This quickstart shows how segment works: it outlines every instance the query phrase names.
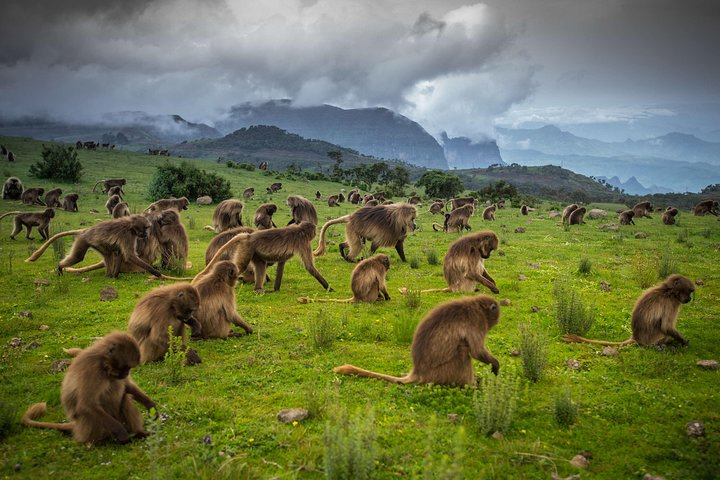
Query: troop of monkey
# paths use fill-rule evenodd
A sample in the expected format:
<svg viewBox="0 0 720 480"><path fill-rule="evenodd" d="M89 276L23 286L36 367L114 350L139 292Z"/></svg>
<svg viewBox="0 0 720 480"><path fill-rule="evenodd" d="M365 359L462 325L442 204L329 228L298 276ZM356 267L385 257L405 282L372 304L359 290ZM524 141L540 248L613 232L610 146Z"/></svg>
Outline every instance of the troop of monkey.
<svg viewBox="0 0 720 480"><path fill-rule="evenodd" d="M385 283L391 260L386 254L374 254L380 248L394 247L401 261L405 262L404 240L415 230L419 197L412 195L406 203L388 203L383 192L362 197L356 188L346 196L350 204L364 204L352 213L328 221L321 227L317 249L311 250L317 232L318 216L313 203L298 195L288 195L287 202L292 218L286 226L277 227L272 219L279 207L271 202L258 206L253 219L254 228L242 224L243 201L232 199L218 203L210 227L216 234L206 250L206 266L189 281L158 287L145 294L134 307L128 322L128 333L112 332L85 349L68 349L74 357L61 386L61 401L69 423L51 423L36 421L46 410L45 404L31 405L21 420L25 425L69 431L77 442L96 443L112 439L124 444L134 437L146 437L142 418L132 400L150 409L156 404L129 378L129 371L141 363L162 360L170 347L169 328L178 337L188 365L202 361L194 350L187 347L187 325L193 339L224 338L251 334L254 330L237 312L235 287L238 280L254 284L255 291L264 291L268 266L277 264L273 290L280 290L285 262L298 254L306 270L328 291L334 291L315 266L314 257L326 253L325 233L332 225L345 224L345 241L338 245L341 258L354 263L366 242L370 240L370 256L355 265L350 279L351 299L298 298L298 302L371 302L391 300ZM174 258L187 259L189 241L179 213L190 204L187 198L158 200L140 214L131 215L122 197L123 178L99 181L108 195L107 211L114 217L87 228L67 231L49 237L48 225L59 203L60 188L47 193L44 212L15 212L15 223L12 239L26 226L28 239L35 225L46 242L27 259L35 262L57 237L75 236L71 251L58 263L58 273L105 267L107 276L116 277L122 272L147 271L156 277L172 280L153 265L159 258L163 268ZM398 377L369 371L347 364L333 369L338 373L376 378L395 383L428 383L459 386L474 384L473 358L491 366L492 373L499 374L499 362L484 345L488 331L500 321L499 302L484 293L443 302L428 312L416 328L412 343L412 369L408 375ZM696 287L686 276L674 275L640 295L632 311L632 337L624 342L602 342L575 336L564 336L565 341L625 345L654 345L674 340L685 346L688 342L675 328L680 305L689 302ZM489 229L464 235L451 243L443 259L443 271L447 287L422 292L479 292L479 285L496 294L500 292L484 263L499 246L498 236ZM469 197L432 202L429 213L443 213L446 205L452 207L443 224L432 224L435 230L461 233L471 229L468 222L475 212L475 200ZM630 223L654 210L650 202L642 202L619 214L620 223ZM586 209L572 204L562 214L563 223L582 224ZM72 270L92 247L104 258L95 265ZM694 208L696 215L718 214L718 201L703 201ZM502 201L484 208L483 220L493 221ZM679 210L668 207L663 216L664 224L673 224ZM18 186L19 180L12 176L5 184L3 197ZM346 200L342 194L328 197L328 205ZM30 204L37 202L44 189L37 188ZM254 188L244 190L243 199L253 198ZM282 186L276 182L267 191L277 192ZM520 211L525 216L531 209L523 205ZM77 193L72 211L77 211ZM120 205L125 210L115 216Z"/></svg>

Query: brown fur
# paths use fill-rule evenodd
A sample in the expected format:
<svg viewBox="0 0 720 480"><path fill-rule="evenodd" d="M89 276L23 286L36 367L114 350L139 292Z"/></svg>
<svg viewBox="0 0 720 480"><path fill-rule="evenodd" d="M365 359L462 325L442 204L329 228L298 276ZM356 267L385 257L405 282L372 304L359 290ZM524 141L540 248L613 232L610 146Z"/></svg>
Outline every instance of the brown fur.
<svg viewBox="0 0 720 480"><path fill-rule="evenodd" d="M359 204L361 202L362 198L360 194L357 190L352 190L348 195L348 202L355 205Z"/></svg>
<svg viewBox="0 0 720 480"><path fill-rule="evenodd" d="M55 217L54 209L48 208L41 212L8 212L0 216L0 219L10 215L15 215L14 220L14 227L10 237L14 241L16 235L22 231L23 227L27 228L26 238L30 240L35 239L29 236L33 227L38 227L41 237L46 241L49 237L49 224L51 219Z"/></svg>
<svg viewBox="0 0 720 480"><path fill-rule="evenodd" d="M124 193L121 187L119 186L114 186L110 188L109 188L107 192L108 197L110 197L113 195L117 195L121 197L122 200L122 196Z"/></svg>
<svg viewBox="0 0 720 480"><path fill-rule="evenodd" d="M113 218L118 218L120 217L115 217L113 212L114 212L115 207L123 201L120 195L115 194L115 195L110 196L106 202L105 207L110 215L113 215Z"/></svg>
<svg viewBox="0 0 720 480"><path fill-rule="evenodd" d="M316 200L320 200L320 199L322 195L319 191L316 191L315 197L316 195Z"/></svg>
<svg viewBox="0 0 720 480"><path fill-rule="evenodd" d="M635 218L639 218L643 217L652 218L649 214L649 212L653 212L653 205L648 201L640 202L633 206L632 210L633 210L635 214Z"/></svg>
<svg viewBox="0 0 720 480"><path fill-rule="evenodd" d="M121 201L114 206L111 212L112 217L116 219L132 215L131 213L127 202Z"/></svg>
<svg viewBox="0 0 720 480"><path fill-rule="evenodd" d="M484 221L494 221L495 219L495 212L497 208L497 204L492 204L484 209L482 216Z"/></svg>
<svg viewBox="0 0 720 480"><path fill-rule="evenodd" d="M66 415L70 421L66 423L39 422L34 420L46 412L46 404L42 403L31 405L22 418L22 423L33 427L55 429L71 433L75 442L92 444L99 443L113 438L120 443L128 443L132 436L142 438L149 435L144 429L142 416L132 401L137 401L148 409L154 408L155 404L130 378L129 371L140 363L140 352L136 341L126 333L115 332L105 336L84 350L76 351L77 355L68 368L61 386L61 402Z"/></svg>
<svg viewBox="0 0 720 480"><path fill-rule="evenodd" d="M672 225L676 223L676 219L675 218L676 216L679 212L677 208L669 207L667 207L667 208L663 214L662 218L663 224L668 225Z"/></svg>
<svg viewBox="0 0 720 480"><path fill-rule="evenodd" d="M580 207L574 210L570 215L569 220L569 225L577 225L585 223L583 219L586 212L586 207Z"/></svg>
<svg viewBox="0 0 720 480"><path fill-rule="evenodd" d="M21 199L23 191L23 185L21 180L17 177L12 176L7 178L4 184L3 189L3 194L2 198L10 200L17 200Z"/></svg>
<svg viewBox="0 0 720 480"><path fill-rule="evenodd" d="M440 201L435 201L430 207L429 213L434 214L442 213L443 210L445 205L444 202Z"/></svg>
<svg viewBox="0 0 720 480"><path fill-rule="evenodd" d="M693 211L694 215L699 216L703 216L708 213L716 216L720 216L720 202L712 200L705 200L700 202L694 206Z"/></svg>
<svg viewBox="0 0 720 480"><path fill-rule="evenodd" d="M675 340L685 347L689 342L677 331L676 326L680 305L691 301L695 287L692 281L682 275L674 274L669 276L661 283L645 291L636 302L633 308L631 325L632 329L632 337L624 342L608 342L588 339L574 335L566 335L562 338L568 342L578 342L622 346L634 343L645 346L656 345L661 345L671 340Z"/></svg>
<svg viewBox="0 0 720 480"><path fill-rule="evenodd" d="M380 201L376 199L372 199L364 203L364 206L376 206L381 205ZM392 202L388 200L389 204L392 204ZM385 204L384 201L383 204Z"/></svg>
<svg viewBox="0 0 720 480"><path fill-rule="evenodd" d="M23 204L30 205L36 205L45 206L44 202L40 198L44 193L44 188L40 187L37 187L24 190L21 195L21 200Z"/></svg>
<svg viewBox="0 0 720 480"><path fill-rule="evenodd" d="M170 339L168 329L172 326L172 334L181 338L181 350L186 351L188 359L195 359L196 355L193 351L186 348L185 325L191 326L193 334L200 334L202 328L194 316L200 304L200 298L196 289L190 283L184 283L155 288L141 298L133 310L128 323L128 331L137 340L140 351L140 362L143 363L162 360L169 349L169 343Z"/></svg>
<svg viewBox="0 0 720 480"><path fill-rule="evenodd" d="M273 203L261 204L256 210L254 218L254 223L255 227L259 230L272 228L276 228L272 218L274 214L277 210L277 206Z"/></svg>
<svg viewBox="0 0 720 480"><path fill-rule="evenodd" d="M69 193L64 196L63 201L63 210L70 212L78 212L79 210L77 203L79 196L77 193Z"/></svg>
<svg viewBox="0 0 720 480"><path fill-rule="evenodd" d="M218 234L211 240L207 248L205 256L206 267L221 247L227 243L231 239L238 234L243 233L251 233L255 231L252 227L236 227ZM251 262L242 274L240 278L243 283L254 283L255 279L253 266ZM223 253L216 261L228 260L232 260L234 256L234 249L226 249ZM270 278L266 276L266 283Z"/></svg>
<svg viewBox="0 0 720 480"><path fill-rule="evenodd" d="M289 195L287 199L287 204L291 211L292 218L288 224L289 225L294 224L298 224L304 221L310 222L317 226L318 222L318 218L316 210L312 203L303 197L298 195Z"/></svg>
<svg viewBox="0 0 720 480"><path fill-rule="evenodd" d="M421 199L419 196L415 195L408 198L407 203L414 205L416 205L420 203Z"/></svg>
<svg viewBox="0 0 720 480"><path fill-rule="evenodd" d="M635 214L634 210L626 210L621 212L618 216L619 224L622 225L635 225L633 218Z"/></svg>
<svg viewBox="0 0 720 480"><path fill-rule="evenodd" d="M144 213L151 212L156 212L170 209L174 209L178 211L187 210L190 203L186 197L182 197L180 198L173 198L161 199L153 203L147 207L144 211Z"/></svg>
<svg viewBox="0 0 720 480"><path fill-rule="evenodd" d="M328 227L336 224L347 223L346 230L346 241L340 244L340 253L345 260L353 262L360 252L364 241L369 239L372 243L370 251L371 255L380 247L394 247L402 261L406 261L404 250L404 240L415 228L415 220L417 213L414 206L407 204L392 204L394 205L363 207L348 215L327 222L322 227L318 246L314 253L315 256L323 255L326 249L325 240L325 233ZM349 248L348 253L344 251Z"/></svg>
<svg viewBox="0 0 720 480"><path fill-rule="evenodd" d="M281 189L282 188L282 184L283 183L277 182L270 185L270 186L266 188L267 193L275 193Z"/></svg>
<svg viewBox="0 0 720 480"><path fill-rule="evenodd" d="M330 195L332 196L328 197L327 202L329 207L338 207L339 205L339 199L338 195Z"/></svg>
<svg viewBox="0 0 720 480"><path fill-rule="evenodd" d="M366 194L363 198L363 205L367 205L369 201L375 201L379 202L377 204L381 203L377 200L375 198L372 194Z"/></svg>
<svg viewBox="0 0 720 480"><path fill-rule="evenodd" d="M252 198L254 194L254 188L252 187L248 187L250 188L246 188L243 192L243 198L247 200L253 199Z"/></svg>
<svg viewBox="0 0 720 480"><path fill-rule="evenodd" d="M521 214L524 215L528 215L529 209L527 205L522 205L520 209Z"/></svg>
<svg viewBox="0 0 720 480"><path fill-rule="evenodd" d="M562 213L562 222L565 224L569 222L570 215L573 214L571 213L580 207L576 204L571 204L566 206Z"/></svg>
<svg viewBox="0 0 720 480"><path fill-rule="evenodd" d="M242 219L242 213L244 208L244 204L241 201L233 199L228 199L219 203L215 209L212 217L213 227L216 233L220 233L231 228L243 226Z"/></svg>
<svg viewBox="0 0 720 480"><path fill-rule="evenodd" d="M470 204L466 204L455 209L449 214L446 215L443 227L436 223L433 223L433 228L436 232L442 230L446 232L460 232L464 230L470 230L469 219L474 214L474 207ZM440 227L440 230L435 227Z"/></svg>
<svg viewBox="0 0 720 480"><path fill-rule="evenodd" d="M378 254L362 261L357 264L352 273L351 278L351 290L353 293L353 297L344 300L301 297L296 300L301 303L324 302L334 302L341 303L362 302L373 303L380 300L390 300L386 285L386 275L390 267L390 262L388 256L383 254Z"/></svg>
<svg viewBox="0 0 720 480"><path fill-rule="evenodd" d="M107 193L113 187L120 187L121 193L125 194L124 193L121 188L126 184L126 180L123 178L119 178L115 179L109 179L98 181L93 187L92 191L95 192L98 184L103 183L103 193Z"/></svg>
<svg viewBox="0 0 720 480"><path fill-rule="evenodd" d="M470 205L475 206L475 199L472 197L463 197L459 198L455 198L450 200L450 204L452 208L452 210L454 210L465 205Z"/></svg>
<svg viewBox="0 0 720 480"><path fill-rule="evenodd" d="M62 194L62 189L56 188L51 190L46 193L44 201L46 205L51 208L61 207L63 205L60 201L60 197Z"/></svg>
<svg viewBox="0 0 720 480"><path fill-rule="evenodd" d="M184 266L189 253L189 239L185 228L181 221L178 211L172 209L168 209L152 215L153 233L157 240L159 245L161 260L161 266L164 268L170 268L175 260Z"/></svg>
<svg viewBox="0 0 720 480"><path fill-rule="evenodd" d="M485 340L489 330L499 322L500 310L498 303L491 297L484 295L477 295L441 303L429 312L416 328L412 344L413 367L411 372L403 377L395 377L364 370L351 365L345 365L334 368L335 372L350 375L358 375L402 384L415 383L461 386L474 384L473 358L492 366L492 372L497 375L499 371L499 363L485 346Z"/></svg>
<svg viewBox="0 0 720 480"><path fill-rule="evenodd" d="M239 336L240 334L231 330L232 325L240 326L248 335L253 332L252 328L241 318L236 309L235 287L238 276L238 268L232 261L217 261L207 274L195 278L192 283L200 296L200 305L194 316L201 325L201 332L197 335L193 334L193 338L226 338L230 336Z"/></svg>

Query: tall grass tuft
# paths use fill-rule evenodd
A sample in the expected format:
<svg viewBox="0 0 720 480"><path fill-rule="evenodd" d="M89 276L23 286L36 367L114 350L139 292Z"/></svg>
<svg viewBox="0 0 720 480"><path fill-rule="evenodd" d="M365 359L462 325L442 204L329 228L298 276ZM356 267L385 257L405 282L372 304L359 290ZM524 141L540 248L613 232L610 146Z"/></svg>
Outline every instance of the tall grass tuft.
<svg viewBox="0 0 720 480"><path fill-rule="evenodd" d="M658 274L660 279L665 279L666 277L679 271L677 263L674 257L668 252L664 252L658 259Z"/></svg>
<svg viewBox="0 0 720 480"><path fill-rule="evenodd" d="M515 377L503 374L499 375L485 374L481 379L479 389L474 393L473 402L477 428L481 435L490 435L496 432L507 432L511 424L518 396L518 383Z"/></svg>
<svg viewBox="0 0 720 480"><path fill-rule="evenodd" d="M186 218L187 226L187 228L191 230L195 230L196 226L196 222L194 218L194 217L188 215Z"/></svg>
<svg viewBox="0 0 720 480"><path fill-rule="evenodd" d="M406 306L410 309L416 309L420 307L421 303L421 298L422 294L420 289L414 289L408 288L405 297L405 302Z"/></svg>
<svg viewBox="0 0 720 480"><path fill-rule="evenodd" d="M653 264L642 259L637 259L633 262L635 277L640 288L644 289L648 288L656 283L658 272Z"/></svg>
<svg viewBox="0 0 720 480"><path fill-rule="evenodd" d="M521 355L523 376L535 384L542 378L548 359L548 351L547 340L544 334L540 332L528 322L520 324L519 328L520 332L521 351Z"/></svg>
<svg viewBox="0 0 720 480"><path fill-rule="evenodd" d="M587 275L591 272L592 268L592 262L587 257L583 257L579 262L578 269L579 274Z"/></svg>
<svg viewBox="0 0 720 480"><path fill-rule="evenodd" d="M64 258L66 254L65 241L65 237L60 237L51 243L53 254L53 258L56 264L60 262Z"/></svg>
<svg viewBox="0 0 720 480"><path fill-rule="evenodd" d="M166 264L166 269L169 270L172 275L180 277L184 276L186 271L186 259L178 256L173 249L167 259Z"/></svg>
<svg viewBox="0 0 720 480"><path fill-rule="evenodd" d="M430 250L426 252L426 258L428 265L434 266L439 264L439 259L437 254L434 250Z"/></svg>
<svg viewBox="0 0 720 480"><path fill-rule="evenodd" d="M554 290L556 318L561 334L573 334L583 336L589 331L593 324L595 319L593 307L586 307L584 303L577 293L568 285L566 280L557 279Z"/></svg>
<svg viewBox="0 0 720 480"><path fill-rule="evenodd" d="M316 315L309 315L309 329L315 348L320 349L329 348L335 341L337 334L336 327L326 312L322 308L318 310Z"/></svg>
<svg viewBox="0 0 720 480"><path fill-rule="evenodd" d="M324 461L325 477L332 480L341 479L365 480L371 478L375 465L377 454L375 423L374 411L368 406L364 413L358 412L351 418L344 406L335 405L331 411L331 415L326 425L324 437L325 443L325 454Z"/></svg>
<svg viewBox="0 0 720 480"><path fill-rule="evenodd" d="M182 337L175 335L172 326L168 326L169 346L168 350L165 354L163 363L166 371L165 376L168 382L176 384L180 382L182 375L182 369L185 363L185 352L182 348Z"/></svg>
<svg viewBox="0 0 720 480"><path fill-rule="evenodd" d="M419 269L420 265L420 261L419 258L415 257L411 257L409 260L409 264L411 269Z"/></svg>
<svg viewBox="0 0 720 480"><path fill-rule="evenodd" d="M418 322L414 314L407 314L406 312L402 312L393 324L393 330L396 342L406 344L411 342Z"/></svg>
<svg viewBox="0 0 720 480"><path fill-rule="evenodd" d="M579 413L579 406L572 398L572 394L569 388L566 388L554 397L554 406L553 415L556 423L562 428L567 428L576 423Z"/></svg>

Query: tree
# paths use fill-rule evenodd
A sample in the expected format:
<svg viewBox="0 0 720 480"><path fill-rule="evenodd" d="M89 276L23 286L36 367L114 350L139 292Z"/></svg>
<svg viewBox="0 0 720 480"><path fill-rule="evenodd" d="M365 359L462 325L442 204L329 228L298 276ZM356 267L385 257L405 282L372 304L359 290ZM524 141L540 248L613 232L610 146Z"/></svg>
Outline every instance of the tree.
<svg viewBox="0 0 720 480"><path fill-rule="evenodd" d="M79 160L75 148L71 146L54 145L50 147L44 146L42 152L42 160L30 166L29 175L39 178L61 180L69 182L78 182L82 176L83 167Z"/></svg>
<svg viewBox="0 0 720 480"><path fill-rule="evenodd" d="M159 166L148 187L150 199L153 201L163 198L184 196L191 200L206 195L212 197L215 203L232 197L230 182L222 177L198 168L186 162L182 162L179 166L167 162Z"/></svg>
<svg viewBox="0 0 720 480"><path fill-rule="evenodd" d="M367 190L372 190L373 184L377 182L381 177L387 173L388 169L387 163L382 162L371 164L363 164L357 165L348 171L345 176L353 184L365 183L367 186Z"/></svg>
<svg viewBox="0 0 720 480"><path fill-rule="evenodd" d="M434 198L452 198L456 196L464 190L464 186L459 178L455 175L438 170L431 170L425 172L416 183L417 186L424 187L427 196Z"/></svg>
<svg viewBox="0 0 720 480"><path fill-rule="evenodd" d="M384 185L384 189L392 196L403 195L403 189L409 182L409 172L407 168L401 165L399 165L392 169L388 168L384 173L381 179L381 183Z"/></svg>
<svg viewBox="0 0 720 480"><path fill-rule="evenodd" d="M491 183L478 191L478 199L482 201L489 201L493 203L503 199L509 200L513 202L513 204L517 203L518 193L516 187L512 184L501 179L499 182Z"/></svg>
<svg viewBox="0 0 720 480"><path fill-rule="evenodd" d="M338 150L327 151L327 156L331 158L335 162L332 168L331 179L336 182L341 182L343 178L345 173L341 166L342 162L343 164L342 152Z"/></svg>

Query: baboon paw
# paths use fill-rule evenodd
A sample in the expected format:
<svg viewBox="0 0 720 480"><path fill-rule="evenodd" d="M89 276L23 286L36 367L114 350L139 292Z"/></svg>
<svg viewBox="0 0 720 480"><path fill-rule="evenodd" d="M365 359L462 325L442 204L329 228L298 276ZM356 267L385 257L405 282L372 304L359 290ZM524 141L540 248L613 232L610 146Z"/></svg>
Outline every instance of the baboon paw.
<svg viewBox="0 0 720 480"><path fill-rule="evenodd" d="M188 349L186 352L186 365L191 366L193 366L202 362L201 358L199 356L193 349Z"/></svg>

